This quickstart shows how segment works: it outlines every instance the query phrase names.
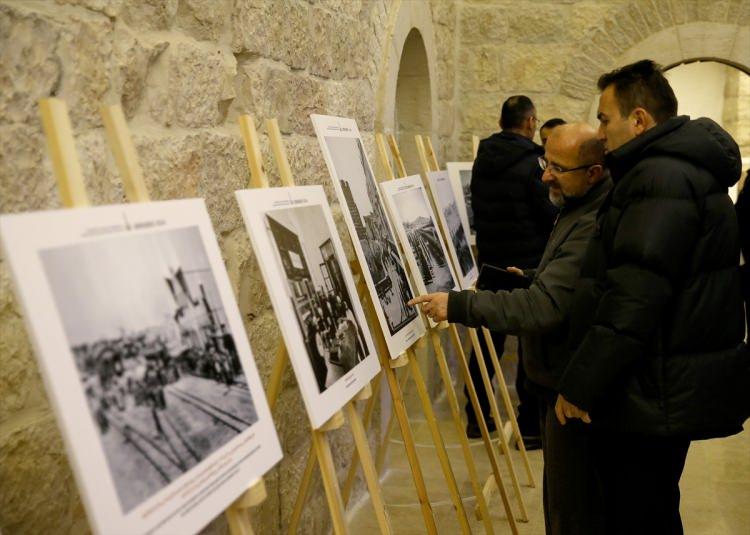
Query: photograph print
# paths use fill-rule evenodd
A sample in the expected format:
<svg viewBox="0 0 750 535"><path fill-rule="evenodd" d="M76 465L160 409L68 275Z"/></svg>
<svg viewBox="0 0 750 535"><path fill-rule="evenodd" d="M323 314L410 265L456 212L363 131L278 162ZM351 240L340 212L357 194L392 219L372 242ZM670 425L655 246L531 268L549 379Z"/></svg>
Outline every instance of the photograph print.
<svg viewBox="0 0 750 535"><path fill-rule="evenodd" d="M469 229L471 242L475 233L474 228L474 222L471 198L471 182L473 162L448 162L446 165L458 203L459 211L463 220L465 227Z"/></svg>
<svg viewBox="0 0 750 535"><path fill-rule="evenodd" d="M266 213L266 224L276 249L286 281L287 296L292 305L296 320L303 335L307 352L319 391L322 392L349 372L371 352L362 327L354 312L353 297L349 292L344 280L342 264L334 248L331 235L321 206L313 205L275 210Z"/></svg>
<svg viewBox="0 0 750 535"><path fill-rule="evenodd" d="M467 232L462 223L455 195L446 171L430 172L428 177L438 213L438 217L442 225L447 240L446 244L454 259L454 266L458 267L461 277L461 287L468 290L475 281L478 275L478 271L469 242Z"/></svg>
<svg viewBox="0 0 750 535"><path fill-rule="evenodd" d="M425 293L445 292L458 289L459 285L435 221L430 204L418 174L406 178L385 182L381 184L394 216L408 256L416 269L414 274L423 287Z"/></svg>
<svg viewBox="0 0 750 535"><path fill-rule="evenodd" d="M283 338L312 426L318 429L369 383L381 369L348 263L322 186L299 186L243 190L235 192Z"/></svg>
<svg viewBox="0 0 750 535"><path fill-rule="evenodd" d="M282 451L206 207L202 199L185 199L0 216L0 237L34 348L94 533L162 534L198 532L246 490L248 482L261 477L281 459Z"/></svg>
<svg viewBox="0 0 750 535"><path fill-rule="evenodd" d="M257 421L257 414L197 226L41 250L41 261L65 329L80 380L123 509L126 513L207 457L211 453Z"/></svg>
<svg viewBox="0 0 750 535"><path fill-rule="evenodd" d="M395 235L383 204L379 189L366 155L355 120L329 116L311 115L312 120L354 247L388 347L390 358L396 358L424 334L424 326L415 307L409 307L408 302L414 295L407 275Z"/></svg>

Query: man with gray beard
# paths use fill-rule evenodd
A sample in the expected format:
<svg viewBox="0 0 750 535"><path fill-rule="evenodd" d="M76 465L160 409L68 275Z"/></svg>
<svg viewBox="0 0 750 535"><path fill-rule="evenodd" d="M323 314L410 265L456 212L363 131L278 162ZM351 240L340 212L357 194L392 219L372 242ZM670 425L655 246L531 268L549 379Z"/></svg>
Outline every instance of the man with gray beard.
<svg viewBox="0 0 750 535"><path fill-rule="evenodd" d="M586 123L556 126L548 139L544 156L538 159L544 172L542 179L549 187L550 200L561 209L538 268L522 272L515 267L508 270L532 277L530 288L510 291L468 291L431 294L415 298L409 304L422 303L424 312L436 321L446 320L474 327L484 326L493 331L520 336L528 388L540 398L540 422L544 460L544 509L547 535L589 535L603 533L603 508L599 484L589 459L591 427L577 419L563 425L556 419L554 404L557 397L557 384L571 357L568 347L568 321L573 294L578 282L585 252L596 227L596 214L612 185L604 166L604 146L596 137L596 131Z"/></svg>

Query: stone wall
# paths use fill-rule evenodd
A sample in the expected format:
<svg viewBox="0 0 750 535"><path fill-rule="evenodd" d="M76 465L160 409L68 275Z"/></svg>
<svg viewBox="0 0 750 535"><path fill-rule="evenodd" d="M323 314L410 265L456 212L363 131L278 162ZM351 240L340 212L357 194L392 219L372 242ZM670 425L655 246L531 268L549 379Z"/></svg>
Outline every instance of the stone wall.
<svg viewBox="0 0 750 535"><path fill-rule="evenodd" d="M531 97L542 120L557 116L570 120L588 120L596 91L596 80L600 74L632 61L648 57L666 66L696 58L716 58L743 66L750 73L750 4L745 0L719 1L649 0L565 0L554 2L487 0L465 0L456 4L455 27L459 42L456 47L449 32L444 35L438 30L438 49L457 49L455 60L441 59L443 63L453 60L457 95L454 99L453 128L446 128L440 135L450 139L446 153L450 158L467 159L471 153L471 134L484 136L496 130L500 104L510 95L522 93Z"/></svg>
<svg viewBox="0 0 750 535"><path fill-rule="evenodd" d="M267 379L280 334L232 192L248 184L249 174L236 117L249 111L258 119L278 116L297 184L325 184L330 200L334 200L326 169L308 115L312 113L331 113L354 117L363 131L371 155L379 63L388 30L388 14L399 4L384 0L331 0L308 2L300 0L60 0L56 1L0 1L0 212L7 213L60 207L45 147L36 101L53 94L64 99L69 107L87 189L95 205L125 201L115 163L106 144L98 108L103 103L121 103L129 122L152 199L205 197L263 380ZM88 524L25 330L20 309L13 294L6 264L0 260L0 529L4 533L85 533ZM293 375L288 371L274 416L284 451L284 460L266 479L269 498L255 515L257 533L281 533L290 514L309 446L308 423ZM330 524L321 483L316 479L302 523L307 533L325 533ZM331 446L342 478L353 447L348 431L335 431ZM226 533L226 524L221 516L205 532ZM275 164L268 163L272 184L279 185ZM263 133L264 155L271 161L267 140ZM346 234L336 205L335 209L342 236ZM363 494L359 483L353 501Z"/></svg>
<svg viewBox="0 0 750 535"><path fill-rule="evenodd" d="M94 204L125 201L118 174L106 144L98 108L101 103L121 103L126 112L152 199L205 196L263 379L268 377L279 332L232 193L250 179L236 117L248 111L258 118L278 116L298 184L324 184L343 236L345 232L308 115L314 112L356 117L372 160L374 128L392 128L397 67L409 27L400 16L408 12L423 33L427 56L435 59L429 73L433 138L440 161L470 158L471 135L485 136L496 129L500 103L511 94L525 93L536 102L540 118L588 119L598 75L631 60L649 56L667 65L696 57L715 57L750 67L750 3L746 0L563 0L557 1L471 0L0 0L0 213L54 208L60 206L38 119L37 100L53 94L67 100L85 180ZM0 258L0 529L5 533L84 533L88 525L11 288L6 265ZM274 417L286 457L267 479L269 497L255 517L259 533L282 533L291 510L308 448L307 421L293 376L287 373ZM308 533L324 533L330 526L321 485L316 482L303 521ZM352 446L346 431L333 433L333 452L342 474ZM213 534L227 531L221 517L206 530ZM279 184L274 163L268 164L273 185ZM267 141L262 132L263 152L271 162Z"/></svg>

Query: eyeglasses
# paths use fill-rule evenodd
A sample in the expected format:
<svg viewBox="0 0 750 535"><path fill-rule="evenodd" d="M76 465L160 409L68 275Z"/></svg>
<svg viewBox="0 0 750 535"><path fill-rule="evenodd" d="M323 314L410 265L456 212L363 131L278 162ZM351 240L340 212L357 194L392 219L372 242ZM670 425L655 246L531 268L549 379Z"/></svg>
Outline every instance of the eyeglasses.
<svg viewBox="0 0 750 535"><path fill-rule="evenodd" d="M554 174L560 174L572 172L577 170L586 169L593 166L602 164L596 163L592 163L580 166L573 168L565 168L558 165L549 163L544 157L538 157L538 161L539 165L542 170L546 170L548 168Z"/></svg>

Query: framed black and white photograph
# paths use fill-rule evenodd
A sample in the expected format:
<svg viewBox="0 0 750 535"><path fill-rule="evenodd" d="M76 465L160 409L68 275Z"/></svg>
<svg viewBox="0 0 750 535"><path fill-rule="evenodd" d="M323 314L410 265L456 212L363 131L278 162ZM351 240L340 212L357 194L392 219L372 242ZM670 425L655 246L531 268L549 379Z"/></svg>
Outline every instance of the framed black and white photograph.
<svg viewBox="0 0 750 535"><path fill-rule="evenodd" d="M319 428L358 393L381 369L354 283L322 186L239 190L236 194L262 272L312 425Z"/></svg>
<svg viewBox="0 0 750 535"><path fill-rule="evenodd" d="M132 533L192 533L200 530L281 458L281 450L251 352L203 200L181 200L2 216L0 223L3 244L51 398L57 414L94 531Z"/></svg>
<svg viewBox="0 0 750 535"><path fill-rule="evenodd" d="M312 119L356 253L387 343L391 358L396 358L424 334L424 326L415 307L411 307L406 304L414 295L407 276L394 233L389 221L355 121L351 119L328 116L312 115Z"/></svg>
<svg viewBox="0 0 750 535"><path fill-rule="evenodd" d="M478 269L470 246L468 228L464 226L458 207L457 201L447 171L428 172L428 179L439 221L446 239L446 245L453 261L454 268L459 276L461 289L468 289L472 287L478 278Z"/></svg>
<svg viewBox="0 0 750 535"><path fill-rule="evenodd" d="M475 234L471 201L471 182L473 162L447 162L446 166L449 176L458 204L459 211L465 228L470 229L469 239L472 246L475 242Z"/></svg>
<svg viewBox="0 0 750 535"><path fill-rule="evenodd" d="M427 195L419 175L415 175L404 178L380 183L389 210L391 214L420 294L443 292L460 289L459 281L454 271L439 230Z"/></svg>

